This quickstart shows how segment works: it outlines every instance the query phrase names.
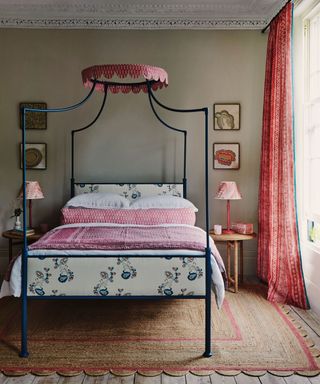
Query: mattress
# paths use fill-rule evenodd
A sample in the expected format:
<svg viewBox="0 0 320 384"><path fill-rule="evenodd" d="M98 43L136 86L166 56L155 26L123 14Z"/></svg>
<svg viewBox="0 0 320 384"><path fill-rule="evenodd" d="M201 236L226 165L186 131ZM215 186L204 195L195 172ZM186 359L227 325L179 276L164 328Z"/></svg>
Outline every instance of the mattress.
<svg viewBox="0 0 320 384"><path fill-rule="evenodd" d="M35 298L49 296L93 296L97 297L140 296L165 296L169 297L196 296L205 296L205 254L203 250L187 249L85 249L81 248L77 249L41 249L42 244L47 243L35 242L28 253L28 296ZM213 289L216 294L218 307L222 303L224 295L224 284L221 273L222 267L220 261L220 256L213 242L211 242L212 255L211 260ZM8 295L21 296L21 256L15 261L11 272L10 281L4 281L0 293L0 297ZM127 225L95 224L86 224L76 225L72 224L58 227L63 229L89 227L118 227L123 229ZM199 228L192 232L199 231L199 235L204 236L205 232ZM171 225L167 224L159 227L177 227L177 225ZM191 226L178 225L186 228Z"/></svg>

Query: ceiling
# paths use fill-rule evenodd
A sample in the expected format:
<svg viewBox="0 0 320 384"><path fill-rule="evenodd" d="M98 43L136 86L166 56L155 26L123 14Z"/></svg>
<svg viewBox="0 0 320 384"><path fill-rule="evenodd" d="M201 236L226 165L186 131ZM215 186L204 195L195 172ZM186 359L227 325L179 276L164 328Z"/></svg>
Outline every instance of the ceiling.
<svg viewBox="0 0 320 384"><path fill-rule="evenodd" d="M0 0L0 28L42 28L87 29L263 29L269 22L285 4L287 0L117 0L8 0Z"/></svg>

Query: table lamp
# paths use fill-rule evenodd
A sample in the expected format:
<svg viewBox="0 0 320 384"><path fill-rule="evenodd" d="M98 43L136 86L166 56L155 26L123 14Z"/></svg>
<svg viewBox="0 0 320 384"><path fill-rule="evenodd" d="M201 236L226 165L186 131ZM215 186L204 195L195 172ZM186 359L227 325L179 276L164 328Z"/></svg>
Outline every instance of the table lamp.
<svg viewBox="0 0 320 384"><path fill-rule="evenodd" d="M231 229L230 222L230 200L238 200L242 198L242 197L235 182L231 181L222 181L219 185L218 190L215 196L215 199L227 200L227 228L222 230L224 234L231 234L236 233Z"/></svg>
<svg viewBox="0 0 320 384"><path fill-rule="evenodd" d="M36 181L26 181L26 199L29 200L29 205L28 203L29 209L29 229L32 229L32 200L35 199L40 199L44 198L44 196L40 186L38 182ZM23 196L23 186L21 186L20 191L18 197L22 198Z"/></svg>

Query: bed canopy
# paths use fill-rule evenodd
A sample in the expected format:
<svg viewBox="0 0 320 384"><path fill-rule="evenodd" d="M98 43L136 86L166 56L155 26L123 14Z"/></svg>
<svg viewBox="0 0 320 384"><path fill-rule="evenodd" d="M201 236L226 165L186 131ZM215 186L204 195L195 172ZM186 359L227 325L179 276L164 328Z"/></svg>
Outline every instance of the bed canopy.
<svg viewBox="0 0 320 384"><path fill-rule="evenodd" d="M187 134L186 130L175 128L165 123L159 116L154 107L153 102L157 103L168 110L174 110L160 104L154 97L153 92L164 87L168 87L168 74L164 69L153 66L141 64L106 64L104 65L96 65L85 68L82 72L82 80L85 87L90 89L90 93L95 90L104 93L101 106L95 118L86 126L72 131L71 146L71 196L74 196L75 172L74 147L75 149L75 135L89 128L97 121L105 106L108 92L115 94L120 93L126 94L131 92L135 94L141 92L148 93L151 107L153 112L160 122L172 130L184 134L184 150L183 193L186 198L187 185L186 180L186 154Z"/></svg>
<svg viewBox="0 0 320 384"><path fill-rule="evenodd" d="M27 227L26 176L26 113L67 112L81 107L92 95L95 90L103 93L102 102L95 118L84 127L72 130L71 135L71 196L74 196L75 178L75 163L74 159L75 149L75 135L87 129L97 121L103 110L106 103L108 91L113 94L120 93L137 93L141 91L147 94L152 111L158 120L166 127L178 133L183 135L184 144L183 155L183 194L186 198L187 188L186 167L187 131L170 125L163 120L155 108L155 104L166 110L179 113L203 113L204 119L204 135L205 139L204 152L205 200L206 260L206 266L205 325L205 357L211 356L211 270L210 257L211 253L209 239L209 210L208 187L208 108L183 109L171 108L158 101L153 92L168 86L168 74L163 68L141 64L108 64L104 65L95 65L82 70L82 78L84 86L90 90L85 98L76 104L67 107L42 109L22 107L21 111L22 117L22 151L23 205L23 241L22 264L22 318L21 357L27 357L27 293L28 251L26 231Z"/></svg>
<svg viewBox="0 0 320 384"><path fill-rule="evenodd" d="M168 86L168 74L163 68L140 64L109 64L105 65L97 65L86 68L82 72L82 78L84 86L91 89L93 84L92 80L95 79L97 83L95 89L99 91L105 91L104 83L116 76L121 79L129 78L136 79L143 77L145 81L134 83L114 83L108 82L108 89L113 93L119 93L117 92L127 93L131 92L136 93L141 91L146 92L148 91L146 81L152 83L152 90L160 89L164 86Z"/></svg>

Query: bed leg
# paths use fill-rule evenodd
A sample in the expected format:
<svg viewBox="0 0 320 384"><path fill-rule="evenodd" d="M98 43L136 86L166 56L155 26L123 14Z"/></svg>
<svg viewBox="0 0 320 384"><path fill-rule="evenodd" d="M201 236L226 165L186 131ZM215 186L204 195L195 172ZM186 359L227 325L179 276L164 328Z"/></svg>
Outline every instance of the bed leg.
<svg viewBox="0 0 320 384"><path fill-rule="evenodd" d="M28 354L27 339L27 314L28 316L27 309L27 297L23 292L22 297L22 301L21 328L21 350L19 356L22 357L28 357L29 353Z"/></svg>
<svg viewBox="0 0 320 384"><path fill-rule="evenodd" d="M22 261L22 274L21 297L22 301L21 306L21 350L19 356L25 358L29 356L28 349L27 331L28 317L28 308L27 285L27 250L24 250Z"/></svg>
<svg viewBox="0 0 320 384"><path fill-rule="evenodd" d="M211 345L211 259L210 261L211 254L211 250L207 248L206 253L206 287L205 310L205 351L203 355L205 357L210 357L212 356Z"/></svg>
<svg viewBox="0 0 320 384"><path fill-rule="evenodd" d="M27 297L23 297L22 300L22 308L21 327L21 350L19 356L25 358L29 356L27 344Z"/></svg>
<svg viewBox="0 0 320 384"><path fill-rule="evenodd" d="M205 351L203 355L205 357L210 357L212 356L211 347L211 297L206 297L205 302Z"/></svg>

